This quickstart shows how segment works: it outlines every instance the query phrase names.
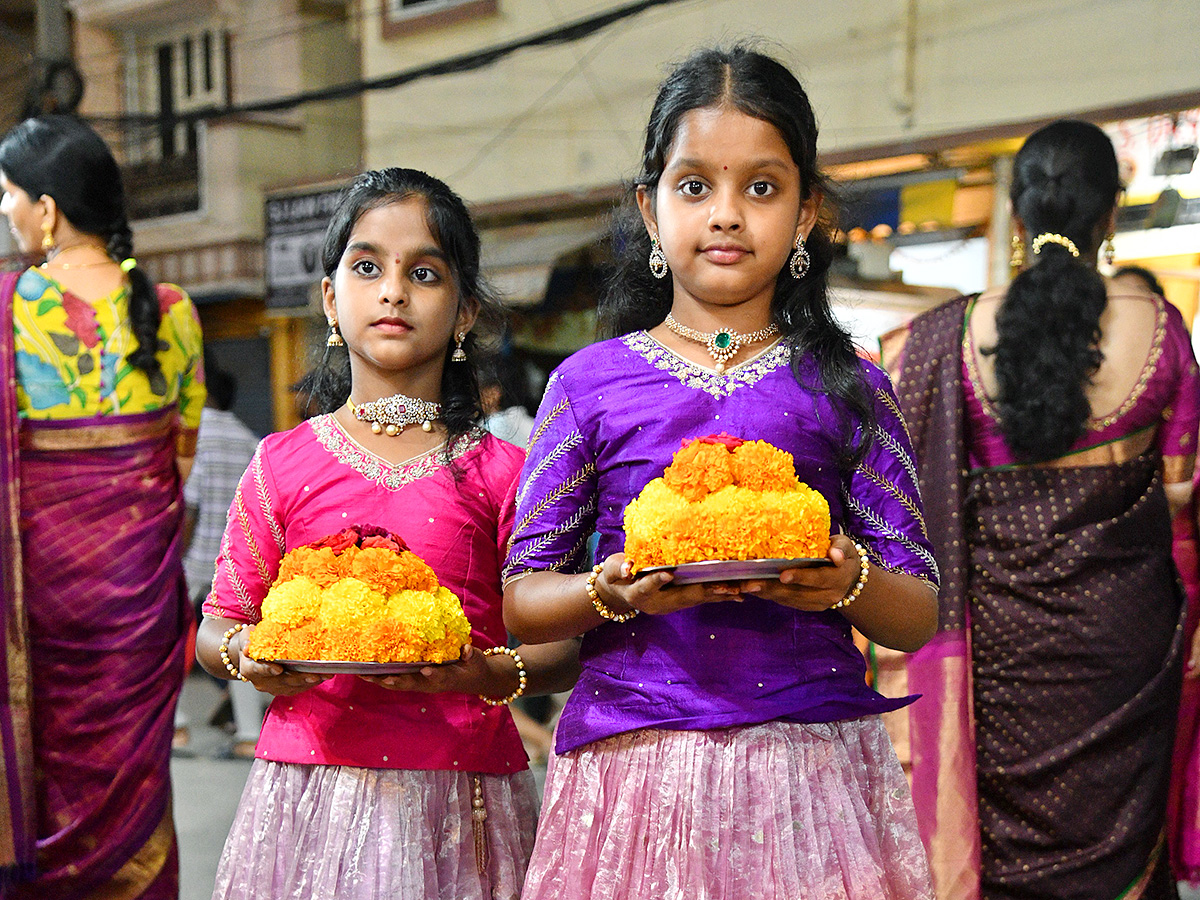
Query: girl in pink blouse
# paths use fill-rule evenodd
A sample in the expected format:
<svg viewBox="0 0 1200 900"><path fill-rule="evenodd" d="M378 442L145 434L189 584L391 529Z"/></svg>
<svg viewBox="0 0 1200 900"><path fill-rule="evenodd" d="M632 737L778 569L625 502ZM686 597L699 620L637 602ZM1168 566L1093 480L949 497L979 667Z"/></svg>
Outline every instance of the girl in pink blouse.
<svg viewBox="0 0 1200 900"><path fill-rule="evenodd" d="M479 240L462 201L440 181L411 169L366 172L351 185L330 222L324 249L323 299L330 330L325 360L306 386L326 413L263 441L234 498L198 642L200 663L216 676L245 678L275 697L264 722L253 768L220 864L214 898L517 898L533 841L537 798L517 731L505 703L522 692L565 690L575 678L576 652L571 642L507 652L501 613L500 570L513 521L514 495L524 453L482 431L473 325L498 307L479 277ZM322 677L251 659L244 651L283 554L363 520L397 532L459 598L472 625L472 644L457 663L400 675Z"/></svg>

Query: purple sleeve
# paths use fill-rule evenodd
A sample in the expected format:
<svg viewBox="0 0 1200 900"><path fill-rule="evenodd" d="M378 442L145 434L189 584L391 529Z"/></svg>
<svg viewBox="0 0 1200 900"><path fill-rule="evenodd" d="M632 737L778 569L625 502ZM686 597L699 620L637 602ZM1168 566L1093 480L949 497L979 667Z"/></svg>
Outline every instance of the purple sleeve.
<svg viewBox="0 0 1200 900"><path fill-rule="evenodd" d="M916 576L938 586L939 574L926 529L911 441L893 389L886 376L877 369L867 376L873 385L876 425L870 449L851 477L843 499L847 514L846 531L866 547L873 562L887 569Z"/></svg>
<svg viewBox="0 0 1200 900"><path fill-rule="evenodd" d="M515 518L504 575L505 580L542 570L575 572L582 567L586 544L594 528L597 505L597 489L595 461L581 431L561 376L556 372L551 377L541 404L530 441L517 495Z"/></svg>

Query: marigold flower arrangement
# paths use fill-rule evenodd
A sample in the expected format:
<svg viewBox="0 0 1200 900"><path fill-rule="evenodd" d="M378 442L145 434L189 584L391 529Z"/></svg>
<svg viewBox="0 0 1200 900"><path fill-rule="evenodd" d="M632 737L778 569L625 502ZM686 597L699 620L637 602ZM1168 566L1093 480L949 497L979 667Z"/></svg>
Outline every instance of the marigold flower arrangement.
<svg viewBox="0 0 1200 900"><path fill-rule="evenodd" d="M662 477L652 480L624 510L625 552L635 572L648 567L714 560L742 560L764 558L816 558L826 556L830 545L831 520L828 504L821 494L798 481L792 455L763 441L747 441L723 433L685 441Z"/></svg>
<svg viewBox="0 0 1200 900"><path fill-rule="evenodd" d="M434 573L398 536L379 526L365 525L348 528L310 544L293 549L282 558L278 576L262 604L262 621L252 632L247 653L256 659L323 660L362 662L444 662L459 659L463 645L470 643L470 627L457 596L439 584Z"/></svg>

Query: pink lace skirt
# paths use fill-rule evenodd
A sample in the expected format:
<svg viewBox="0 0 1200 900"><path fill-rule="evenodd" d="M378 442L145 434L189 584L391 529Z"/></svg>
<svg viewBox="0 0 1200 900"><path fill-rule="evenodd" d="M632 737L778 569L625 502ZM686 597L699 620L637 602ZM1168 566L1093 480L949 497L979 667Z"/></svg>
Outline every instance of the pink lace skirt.
<svg viewBox="0 0 1200 900"><path fill-rule="evenodd" d="M472 828L473 775L452 771L395 770L279 763L255 760L220 861L213 898L223 900L476 900L514 900L519 897L534 836L537 814L536 786L531 772L482 776L489 860L483 875L478 872Z"/></svg>
<svg viewBox="0 0 1200 900"><path fill-rule="evenodd" d="M933 900L926 854L920 840L908 784L878 716L825 724L807 725L778 722L712 731L641 730L609 738L551 759L537 840L523 894L524 900L609 900L613 898L655 898L659 900L799 900Z"/></svg>

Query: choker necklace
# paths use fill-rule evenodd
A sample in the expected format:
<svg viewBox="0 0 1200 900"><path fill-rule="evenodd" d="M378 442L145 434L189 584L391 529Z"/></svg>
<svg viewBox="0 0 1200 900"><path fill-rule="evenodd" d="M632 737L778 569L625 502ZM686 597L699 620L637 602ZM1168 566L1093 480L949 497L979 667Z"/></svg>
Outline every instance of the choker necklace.
<svg viewBox="0 0 1200 900"><path fill-rule="evenodd" d="M403 394L397 394L358 405L348 398L347 405L356 419L370 424L373 433L394 436L401 434L406 426L419 423L424 431L428 432L432 430L432 422L441 417L441 404L407 396Z"/></svg>
<svg viewBox="0 0 1200 900"><path fill-rule="evenodd" d="M724 329L709 333L701 332L683 325L674 319L673 315L668 312L664 323L669 330L686 339L705 345L710 355L716 364L715 368L718 373L723 373L726 367L726 363L736 355L743 345L765 340L779 333L779 329L774 323L753 332L745 333Z"/></svg>

